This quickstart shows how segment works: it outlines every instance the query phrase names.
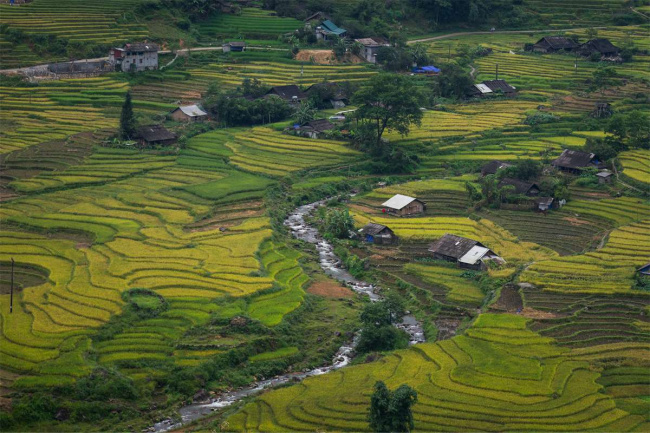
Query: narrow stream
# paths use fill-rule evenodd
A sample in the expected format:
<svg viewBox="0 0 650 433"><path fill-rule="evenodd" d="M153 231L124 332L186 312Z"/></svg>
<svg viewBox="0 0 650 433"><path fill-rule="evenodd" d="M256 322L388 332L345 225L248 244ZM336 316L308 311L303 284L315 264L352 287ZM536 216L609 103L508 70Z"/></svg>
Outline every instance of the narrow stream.
<svg viewBox="0 0 650 433"><path fill-rule="evenodd" d="M358 333L352 340L340 347L334 357L331 365L303 372L289 373L270 379L256 382L249 387L221 394L210 402L187 405L179 409L182 421L178 422L168 419L157 423L147 430L153 432L163 432L177 428L208 415L215 410L226 407L244 398L258 393L267 388L291 382L297 382L305 378L324 374L339 369L348 365L353 357L358 339ZM356 278L343 268L341 262L335 254L333 246L321 237L317 229L307 224L306 218L326 202L320 201L299 207L285 220L285 224L296 238L315 245L319 255L320 266L328 276L345 284L357 293L368 295L369 299L374 302L382 299L377 287ZM409 334L410 344L421 343L425 341L423 329L421 325L413 315L406 315L401 323L395 325Z"/></svg>

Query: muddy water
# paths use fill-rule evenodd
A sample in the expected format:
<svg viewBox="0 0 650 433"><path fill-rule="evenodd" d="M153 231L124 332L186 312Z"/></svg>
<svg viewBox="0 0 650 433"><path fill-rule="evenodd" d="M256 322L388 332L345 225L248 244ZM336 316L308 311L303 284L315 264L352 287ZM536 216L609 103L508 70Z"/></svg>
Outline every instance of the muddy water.
<svg viewBox="0 0 650 433"><path fill-rule="evenodd" d="M148 430L154 432L165 432L206 416L215 410L226 407L246 397L259 393L265 389L292 382L297 382L305 378L324 374L339 369L348 365L353 357L358 339L358 333L352 340L339 348L333 360L331 365L303 372L284 374L271 379L256 382L250 386L239 390L223 393L209 402L205 403L187 405L179 410L181 421L177 422L167 419L156 424ZM324 200L296 208L285 220L285 224L296 238L315 245L319 255L320 266L328 276L347 285L355 292L367 295L372 302L382 300L378 288L369 283L356 278L343 268L339 259L334 253L334 249L332 245L321 237L317 229L307 224L306 218L315 211L318 207L324 205ZM425 342L424 334L421 324L411 315L406 315L401 323L395 325L409 334L410 344Z"/></svg>

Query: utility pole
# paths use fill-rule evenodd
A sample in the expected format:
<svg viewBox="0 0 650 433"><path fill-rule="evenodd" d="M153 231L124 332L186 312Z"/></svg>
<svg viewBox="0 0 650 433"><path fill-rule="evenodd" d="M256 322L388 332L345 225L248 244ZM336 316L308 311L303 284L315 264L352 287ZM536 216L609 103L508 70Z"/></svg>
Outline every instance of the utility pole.
<svg viewBox="0 0 650 433"><path fill-rule="evenodd" d="M13 298L14 278L14 260L15 259L11 258L11 280L10 299L10 313L14 312L13 311Z"/></svg>
<svg viewBox="0 0 650 433"><path fill-rule="evenodd" d="M496 67L496 78L494 79L498 80L499 78L499 66L497 62Z"/></svg>

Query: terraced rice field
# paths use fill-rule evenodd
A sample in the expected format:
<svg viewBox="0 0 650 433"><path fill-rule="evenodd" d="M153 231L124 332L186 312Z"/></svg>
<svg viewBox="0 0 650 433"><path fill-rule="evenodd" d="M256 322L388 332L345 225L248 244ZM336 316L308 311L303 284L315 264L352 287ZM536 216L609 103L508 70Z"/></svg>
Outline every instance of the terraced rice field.
<svg viewBox="0 0 650 433"><path fill-rule="evenodd" d="M199 29L203 35L220 38L238 36L251 38L252 37L274 39L279 35L292 32L303 27L304 23L302 21L292 18L278 17L274 12L256 8L242 8L240 13L236 14L220 14L200 24Z"/></svg>
<svg viewBox="0 0 650 433"><path fill-rule="evenodd" d="M241 431L310 431L325 428L344 431L368 431L366 417L373 385L378 380L383 380L391 389L406 383L418 391L418 402L414 407L415 429L419 431L448 431L469 430L492 431L574 431L588 429L614 431L643 430L647 423L643 415L632 415L617 406L617 401L601 391L601 386L595 383L601 374L588 368L587 360L607 356L607 346L571 351L556 347L552 339L528 330L526 319L517 316L485 314L478 319L465 335L437 343L428 343L389 355L373 363L355 366L326 375L308 379L300 384L267 393L248 405L240 412L228 418L230 429ZM648 344L627 347L629 357L639 359L648 353Z"/></svg>
<svg viewBox="0 0 650 433"><path fill-rule="evenodd" d="M226 149L223 155L228 157L230 163L246 171L271 176L283 176L292 172L322 165L340 165L354 160L360 153L344 146L345 143L328 140L320 140L284 135L269 128L258 127L250 129L243 129L228 133L219 131L203 135L201 139L206 146L218 149Z"/></svg>
<svg viewBox="0 0 650 433"><path fill-rule="evenodd" d="M600 293L609 294L630 291L633 284L636 269L647 262L647 250L650 246L650 220L645 220L624 226L612 231L604 247L595 251L579 255L539 261L526 269L520 276L521 281L530 283L548 290L589 293Z"/></svg>
<svg viewBox="0 0 650 433"><path fill-rule="evenodd" d="M67 136L85 131L92 131L116 127L120 107L124 99L124 95L128 89L128 84L109 77L97 77L97 78L61 80L41 83L35 87L0 87L0 102L3 108L3 120L2 143L0 143L0 154L43 142L63 139ZM140 113L150 113L170 109L173 105L142 101L135 101L134 105Z"/></svg>
<svg viewBox="0 0 650 433"><path fill-rule="evenodd" d="M567 1L555 0L546 1L538 0L525 0L523 4L540 15L543 20L556 27L586 26L590 26L607 23L613 14L623 12L626 5L624 1L620 0L600 0L596 1L576 0Z"/></svg>
<svg viewBox="0 0 650 433"><path fill-rule="evenodd" d="M639 182L650 183L650 150L634 150L624 152L619 155L618 158L624 169L623 174Z"/></svg>

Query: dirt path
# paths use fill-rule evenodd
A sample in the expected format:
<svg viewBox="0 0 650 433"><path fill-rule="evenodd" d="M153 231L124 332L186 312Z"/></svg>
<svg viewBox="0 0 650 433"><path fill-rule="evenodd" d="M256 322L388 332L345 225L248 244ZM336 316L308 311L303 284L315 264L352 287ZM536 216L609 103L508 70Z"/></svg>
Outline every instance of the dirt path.
<svg viewBox="0 0 650 433"><path fill-rule="evenodd" d="M442 35L433 37L417 39L408 41L407 44L411 44L441 40L461 36L475 35L506 34L523 34L538 33L561 32L582 30L586 30L583 26L576 28L554 29L521 30L486 31L459 32ZM596 29L606 29L606 27L596 27Z"/></svg>

